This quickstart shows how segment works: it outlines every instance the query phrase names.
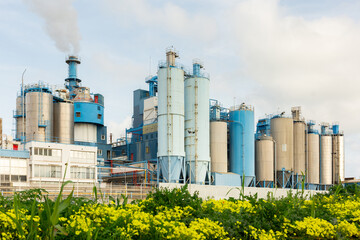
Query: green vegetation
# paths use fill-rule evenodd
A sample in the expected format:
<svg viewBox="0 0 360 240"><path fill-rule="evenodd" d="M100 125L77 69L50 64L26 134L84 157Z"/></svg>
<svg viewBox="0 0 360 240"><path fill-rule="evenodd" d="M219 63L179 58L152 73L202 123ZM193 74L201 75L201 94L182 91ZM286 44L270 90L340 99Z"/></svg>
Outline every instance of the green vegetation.
<svg viewBox="0 0 360 240"><path fill-rule="evenodd" d="M38 189L16 193L13 197L6 197L0 196L0 239L167 239L299 239L356 239L360 237L360 192L357 185L344 187L340 185L334 187L326 194L318 194L307 199L302 191L276 200L270 193L266 199L258 199L257 195L251 196L245 196L239 188L239 199L231 198L227 200L202 200L197 193L192 195L188 191L186 186L180 189L156 189L143 200L139 200L129 203L125 196L116 199L110 198L109 204L101 204L97 196L98 189L94 188L94 199L74 198L73 193L64 197L62 193L63 187L68 183L64 183L58 196L55 200L49 198L46 191Z"/></svg>

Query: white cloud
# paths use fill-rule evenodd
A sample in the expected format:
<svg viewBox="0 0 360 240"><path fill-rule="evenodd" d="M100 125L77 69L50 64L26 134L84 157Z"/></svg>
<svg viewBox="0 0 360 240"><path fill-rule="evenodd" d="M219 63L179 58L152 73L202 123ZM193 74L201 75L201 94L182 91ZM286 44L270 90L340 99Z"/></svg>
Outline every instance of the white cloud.
<svg viewBox="0 0 360 240"><path fill-rule="evenodd" d="M188 9L185 9L176 4L167 1L162 5L157 7L145 0L107 0L106 2L109 10L117 17L123 26L134 27L134 22L140 25L154 29L160 29L175 36L186 37L196 39L207 40L212 39L216 36L217 30L216 26L217 26L215 19L211 16L205 13L200 13L198 12L193 14L189 13Z"/></svg>
<svg viewBox="0 0 360 240"><path fill-rule="evenodd" d="M117 121L111 121L108 125L107 131L108 133L108 138L110 135L110 133L112 133L113 139L114 142L117 138L125 137L125 129L131 127L132 119L130 116L125 116L127 117L123 118L121 122Z"/></svg>
<svg viewBox="0 0 360 240"><path fill-rule="evenodd" d="M301 17L290 16L286 14L286 9L280 7L278 0L248 0L240 2L233 10L231 16L238 43L238 53L245 66L245 77L258 83L259 91L254 97L267 99L272 106L297 103L314 112L313 116L321 119L326 116L330 121L339 120L347 131L357 129L360 133L360 128L355 119L360 116L354 107L360 104L360 95L356 93L360 87L360 57L360 26L351 20L343 17L323 18L308 20ZM354 118L347 117L355 114Z"/></svg>

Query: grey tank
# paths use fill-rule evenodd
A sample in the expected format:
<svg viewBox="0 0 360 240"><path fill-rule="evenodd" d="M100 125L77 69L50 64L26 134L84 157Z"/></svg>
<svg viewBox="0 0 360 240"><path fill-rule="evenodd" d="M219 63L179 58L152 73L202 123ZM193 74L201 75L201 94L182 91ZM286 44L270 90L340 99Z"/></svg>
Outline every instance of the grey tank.
<svg viewBox="0 0 360 240"><path fill-rule="evenodd" d="M40 92L28 92L26 95L26 141L43 141L50 142L52 138L53 130L53 97L50 93Z"/></svg>
<svg viewBox="0 0 360 240"><path fill-rule="evenodd" d="M54 119L53 123L53 130L54 142L64 143L71 144L74 142L74 104L70 102L59 102L53 104L53 115Z"/></svg>

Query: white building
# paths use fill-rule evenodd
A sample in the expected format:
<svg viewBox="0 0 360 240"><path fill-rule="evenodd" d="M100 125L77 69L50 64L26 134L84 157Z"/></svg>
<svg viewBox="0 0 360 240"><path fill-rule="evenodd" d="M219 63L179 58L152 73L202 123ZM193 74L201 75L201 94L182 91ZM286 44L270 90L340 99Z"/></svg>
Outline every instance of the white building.
<svg viewBox="0 0 360 240"><path fill-rule="evenodd" d="M25 148L30 151L29 170L28 174L31 187L40 187L52 185L57 185L62 182L64 176L65 174L65 181L70 180L80 185L92 185L97 182L97 147L77 145L56 143L40 142L33 141L26 144Z"/></svg>
<svg viewBox="0 0 360 240"><path fill-rule="evenodd" d="M26 151L16 151L12 150L0 149L0 187L20 187L29 185L28 172L29 153Z"/></svg>

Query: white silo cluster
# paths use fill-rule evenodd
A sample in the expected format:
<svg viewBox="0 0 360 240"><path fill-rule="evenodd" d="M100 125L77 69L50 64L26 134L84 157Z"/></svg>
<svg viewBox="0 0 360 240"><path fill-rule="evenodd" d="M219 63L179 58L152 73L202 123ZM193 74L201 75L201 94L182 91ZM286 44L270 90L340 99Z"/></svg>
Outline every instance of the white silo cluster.
<svg viewBox="0 0 360 240"><path fill-rule="evenodd" d="M165 63L160 63L158 73L158 154L160 173L163 180L167 182L174 182L185 181L204 185L210 171L210 140L209 117L209 78L200 72L200 69L204 67L200 61L194 61L192 74L186 73L186 75L183 67L175 62L178 55L174 48L169 48L166 52L167 59Z"/></svg>

